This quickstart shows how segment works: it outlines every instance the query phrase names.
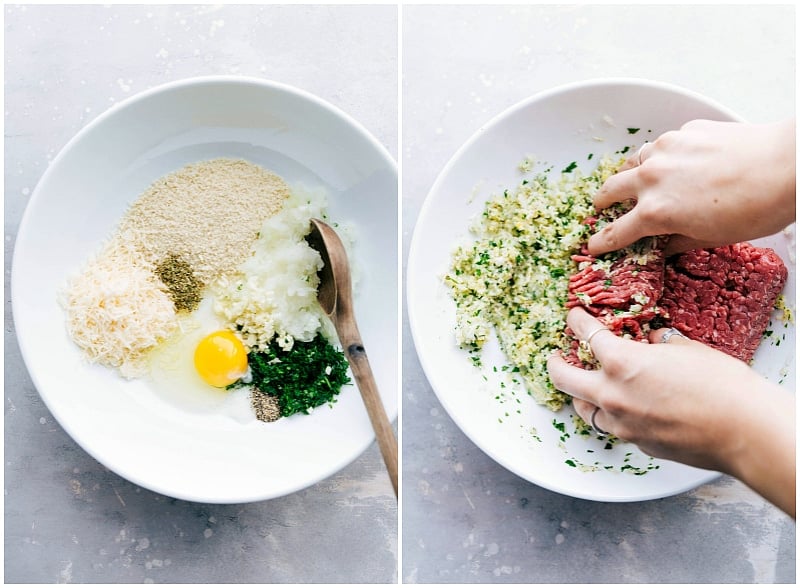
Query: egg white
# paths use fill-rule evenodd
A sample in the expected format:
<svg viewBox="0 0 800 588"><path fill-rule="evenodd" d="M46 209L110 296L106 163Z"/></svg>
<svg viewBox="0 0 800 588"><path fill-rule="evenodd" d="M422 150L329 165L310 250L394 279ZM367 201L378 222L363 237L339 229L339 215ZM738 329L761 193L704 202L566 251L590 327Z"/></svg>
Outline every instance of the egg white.
<svg viewBox="0 0 800 588"><path fill-rule="evenodd" d="M149 355L149 383L161 399L170 404L189 413L218 413L225 414L245 423L257 419L249 405L249 389L245 387L229 390L214 387L206 383L197 372L194 363L194 353L199 342L206 336L215 331L226 328L223 322L212 310L212 300L207 296L195 311L179 318L180 327L177 333L159 345Z"/></svg>

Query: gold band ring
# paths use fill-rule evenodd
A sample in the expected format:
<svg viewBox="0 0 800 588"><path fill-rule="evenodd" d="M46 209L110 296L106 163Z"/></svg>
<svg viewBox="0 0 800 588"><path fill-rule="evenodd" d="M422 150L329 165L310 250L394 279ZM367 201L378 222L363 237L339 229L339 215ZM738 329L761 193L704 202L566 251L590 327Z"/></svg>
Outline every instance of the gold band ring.
<svg viewBox="0 0 800 588"><path fill-rule="evenodd" d="M580 345L590 354L594 355L591 346L591 342L592 338L600 332L605 330L606 332L611 330L607 327L603 326L597 328L591 332L585 340L580 340Z"/></svg>

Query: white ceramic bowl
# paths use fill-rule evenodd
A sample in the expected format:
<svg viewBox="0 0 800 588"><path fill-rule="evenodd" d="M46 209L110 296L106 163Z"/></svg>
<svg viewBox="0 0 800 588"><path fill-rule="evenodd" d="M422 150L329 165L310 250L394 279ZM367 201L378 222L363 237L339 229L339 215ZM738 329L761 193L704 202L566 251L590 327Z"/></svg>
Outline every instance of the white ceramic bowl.
<svg viewBox="0 0 800 588"><path fill-rule="evenodd" d="M519 414L494 399L500 384L500 375L473 367L466 352L457 348L454 337L455 307L442 281L456 243L468 239L467 226L490 195L515 186L523 179L517 165L530 155L561 170L574 161L587 170L600 156L655 137L692 119L740 120L732 112L702 96L680 88L644 80L614 79L572 84L539 94L519 103L486 124L454 155L436 180L419 214L409 254L407 274L407 299L411 330L422 367L441 403L461 430L494 460L528 481L567 495L603 501L637 501L676 494L714 479L718 474L666 461L651 461L631 444L620 444L607 451L604 442L573 435L562 444L554 420L572 432L571 407L554 414L533 402L523 391L517 396L523 399ZM795 376L795 328L775 324L773 342L786 333L786 341L779 347L764 341L756 355L755 366L760 372L794 390ZM785 295L794 302L796 271L793 254L794 244L782 234L754 243L774 247L790 269ZM506 364L496 346L486 350L485 366ZM643 475L619 472L626 464L645 469L653 464L660 467ZM584 471L567 463L591 464L600 461L599 471ZM641 129L632 135L628 128ZM589 152L597 156L588 161Z"/></svg>
<svg viewBox="0 0 800 588"><path fill-rule="evenodd" d="M40 395L58 422L86 451L111 470L141 486L176 498L213 503L234 503L268 499L304 488L337 472L363 452L375 438L356 386L345 387L333 409L322 407L309 416L296 416L266 425L257 421L244 425L222 414L190 414L158 397L143 381L124 381L107 368L87 365L66 333L64 315L55 294L111 234L128 206L156 179L191 162L218 157L243 158L277 172L289 182L322 187L328 191L330 218L355 226L354 262L361 276L356 296L356 311L361 332L389 418L397 415L397 170L392 157L363 127L338 109L305 92L281 84L240 77L210 77L185 80L152 89L115 106L85 127L58 155L39 182L20 225L13 258L12 301L16 329L23 357Z"/></svg>

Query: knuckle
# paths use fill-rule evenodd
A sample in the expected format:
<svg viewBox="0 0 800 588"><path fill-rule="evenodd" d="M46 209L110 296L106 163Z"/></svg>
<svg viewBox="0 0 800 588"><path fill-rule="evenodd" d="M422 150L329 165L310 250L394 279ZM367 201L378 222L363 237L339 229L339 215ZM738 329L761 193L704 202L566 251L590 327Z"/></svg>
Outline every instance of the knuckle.
<svg viewBox="0 0 800 588"><path fill-rule="evenodd" d="M686 124L679 130L671 130L666 132L661 135L653 142L655 147L662 148L669 148L681 141L682 131L686 129Z"/></svg>
<svg viewBox="0 0 800 588"><path fill-rule="evenodd" d="M593 197L593 199L595 202L603 200L615 192L620 180L618 175L614 175L609 177L608 177L602 185L597 191Z"/></svg>
<svg viewBox="0 0 800 588"><path fill-rule="evenodd" d="M620 244L620 238L618 234L617 228L613 223L606 226L599 231L597 235L602 242L610 249L615 250L619 248Z"/></svg>
<svg viewBox="0 0 800 588"><path fill-rule="evenodd" d="M660 183L671 171L669 164L669 160L662 158L654 158L646 159L638 169L638 179L642 187L651 187Z"/></svg>
<svg viewBox="0 0 800 588"><path fill-rule="evenodd" d="M676 211L672 205L670 197L661 196L644 199L638 204L639 223L645 229L647 234L653 234L651 235L670 233L674 224Z"/></svg>
<svg viewBox="0 0 800 588"><path fill-rule="evenodd" d="M649 227L656 224L663 218L664 214L663 206L660 200L651 198L639 202L638 207L638 215L641 223Z"/></svg>
<svg viewBox="0 0 800 588"><path fill-rule="evenodd" d="M637 436L635 430L623 422L618 424L615 428L614 435L623 441L632 443L636 443L640 440Z"/></svg>
<svg viewBox="0 0 800 588"><path fill-rule="evenodd" d="M712 121L705 119L693 119L683 124L680 128L680 130L685 131L701 130L705 129L710 125Z"/></svg>
<svg viewBox="0 0 800 588"><path fill-rule="evenodd" d="M615 354L603 360L602 368L610 379L615 380L626 379L628 368L626 363L623 358L616 354Z"/></svg>

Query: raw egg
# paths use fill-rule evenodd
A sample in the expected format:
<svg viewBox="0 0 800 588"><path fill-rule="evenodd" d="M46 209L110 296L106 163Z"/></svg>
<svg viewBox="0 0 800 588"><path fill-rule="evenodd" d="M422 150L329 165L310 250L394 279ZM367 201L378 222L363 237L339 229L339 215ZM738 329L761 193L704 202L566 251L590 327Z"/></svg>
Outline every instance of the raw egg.
<svg viewBox="0 0 800 588"><path fill-rule="evenodd" d="M201 343L211 334L226 330L225 324L213 311L211 299L203 300L195 312L179 318L180 329L171 337L155 348L150 357L150 389L159 400L184 414L226 416L243 423L257 420L250 406L250 390L246 387L229 390L211 385L199 374L195 359L195 353ZM226 364L217 357L217 363L204 361L200 364L205 372L227 374ZM234 332L226 331L229 335L235 337ZM241 357L246 359L246 353L242 352ZM247 380L246 374L242 379ZM238 360L230 363L236 364Z"/></svg>
<svg viewBox="0 0 800 588"><path fill-rule="evenodd" d="M247 374L247 353L242 342L229 330L218 330L204 337L198 344L194 353L194 363L196 371L205 382L217 388L223 388L237 381Z"/></svg>

